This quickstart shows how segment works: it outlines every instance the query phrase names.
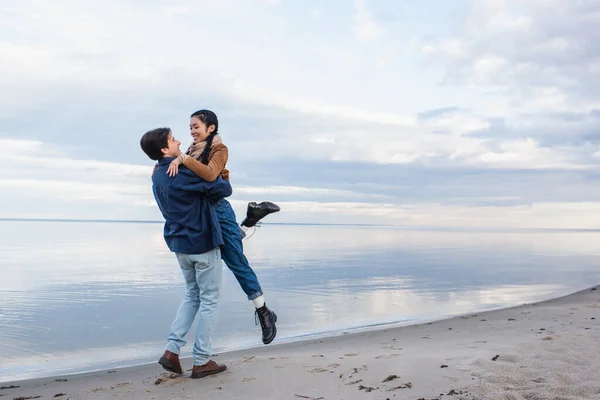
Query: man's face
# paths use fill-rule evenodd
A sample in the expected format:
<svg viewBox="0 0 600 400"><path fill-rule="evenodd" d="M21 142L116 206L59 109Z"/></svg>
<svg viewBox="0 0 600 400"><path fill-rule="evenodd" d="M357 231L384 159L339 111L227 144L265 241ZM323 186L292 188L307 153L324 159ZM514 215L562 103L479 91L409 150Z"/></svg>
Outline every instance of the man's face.
<svg viewBox="0 0 600 400"><path fill-rule="evenodd" d="M181 142L180 142L174 138L174 137L171 132L168 137L168 139L167 143L168 147L167 148L163 148L162 151L164 155L164 157L178 157L181 153L180 146Z"/></svg>

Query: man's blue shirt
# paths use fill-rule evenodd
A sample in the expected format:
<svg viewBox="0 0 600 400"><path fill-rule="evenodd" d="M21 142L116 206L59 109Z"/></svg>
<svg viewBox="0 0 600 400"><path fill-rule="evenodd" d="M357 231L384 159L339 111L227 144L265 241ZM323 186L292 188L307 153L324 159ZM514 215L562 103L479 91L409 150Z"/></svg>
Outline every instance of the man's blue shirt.
<svg viewBox="0 0 600 400"><path fill-rule="evenodd" d="M158 161L158 167L152 177L154 197L165 219L164 236L167 245L172 252L188 254L201 254L211 250L218 246L223 245L222 233L215 210L210 204L210 199L227 197L232 194L231 184L219 177L214 182L207 182L197 176L182 165L179 169L179 173L173 177L167 176L167 170L170 163L174 158L170 157Z"/></svg>

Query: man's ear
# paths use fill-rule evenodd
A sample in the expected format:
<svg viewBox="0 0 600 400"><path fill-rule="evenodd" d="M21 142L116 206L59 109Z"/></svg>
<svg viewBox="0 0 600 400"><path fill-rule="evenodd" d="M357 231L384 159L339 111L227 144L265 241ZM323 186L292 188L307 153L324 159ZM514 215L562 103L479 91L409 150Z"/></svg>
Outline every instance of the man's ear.
<svg viewBox="0 0 600 400"><path fill-rule="evenodd" d="M164 157L167 153L168 151L168 148L162 148L161 151L163 154Z"/></svg>

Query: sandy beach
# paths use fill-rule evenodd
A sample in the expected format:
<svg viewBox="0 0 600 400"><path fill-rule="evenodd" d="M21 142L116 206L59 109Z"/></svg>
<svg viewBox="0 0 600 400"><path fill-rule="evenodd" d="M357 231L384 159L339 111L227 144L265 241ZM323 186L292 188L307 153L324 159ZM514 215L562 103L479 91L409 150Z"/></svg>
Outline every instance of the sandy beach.
<svg viewBox="0 0 600 400"><path fill-rule="evenodd" d="M499 310L466 315L436 322L350 334L328 338L220 354L214 359L227 364L229 370L220 374L196 380L190 379L191 359L184 359L185 376L176 376L165 372L158 364L60 377L4 383L0 391L0 397L8 399L232 399L317 399L321 400L342 399L600 399L600 290L594 287L561 298Z"/></svg>

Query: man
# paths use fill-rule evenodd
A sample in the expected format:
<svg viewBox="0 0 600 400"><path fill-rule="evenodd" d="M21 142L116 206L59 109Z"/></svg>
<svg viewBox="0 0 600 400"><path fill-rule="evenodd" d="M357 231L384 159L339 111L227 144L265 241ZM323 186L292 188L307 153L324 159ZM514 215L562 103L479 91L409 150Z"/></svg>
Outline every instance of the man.
<svg viewBox="0 0 600 400"><path fill-rule="evenodd" d="M183 373L179 358L180 349L186 343L184 337L191 327L197 313L198 318L193 353L193 363L192 378L200 378L227 370L225 366L210 359L212 355L211 338L216 320L216 312L220 297L222 270L220 247L223 243L222 234L215 211L209 204L209 196L219 198L231 196L232 190L231 185L220 177L212 182L206 182L184 167L175 177L168 177L167 170L170 162L180 155L180 142L174 138L169 128L159 128L145 133L140 142L142 150L153 160L158 161L158 166L152 178L154 197L165 219L164 237L168 247L177 257L186 285L186 295L180 306L170 332L165 352L158 362L168 371L179 374Z"/></svg>

